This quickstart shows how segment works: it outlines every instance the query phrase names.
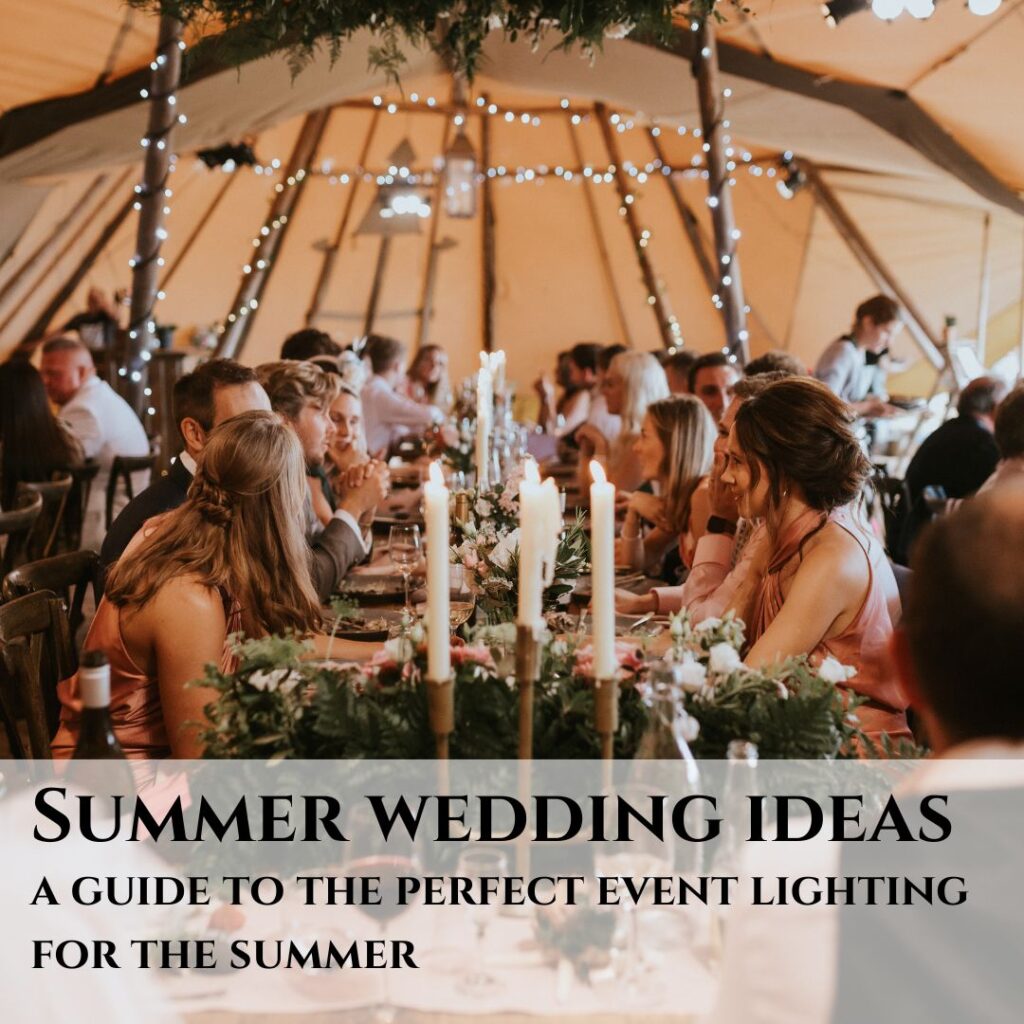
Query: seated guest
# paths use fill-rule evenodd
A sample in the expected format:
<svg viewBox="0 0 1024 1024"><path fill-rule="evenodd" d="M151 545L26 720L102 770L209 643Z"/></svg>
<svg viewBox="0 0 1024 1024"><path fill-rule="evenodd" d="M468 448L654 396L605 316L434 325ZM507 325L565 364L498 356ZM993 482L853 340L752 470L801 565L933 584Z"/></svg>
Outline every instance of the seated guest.
<svg viewBox="0 0 1024 1024"><path fill-rule="evenodd" d="M311 579L301 523L305 489L303 456L295 433L270 412L254 411L235 416L212 432L202 450L185 504L149 522L108 575L105 592L84 644L84 650L104 650L111 667L111 717L115 735L129 758L194 757L202 755L197 726L215 692L188 684L203 678L206 663L231 668L228 638L239 631L249 638L292 630L307 634L319 624L320 609ZM54 758L70 758L78 738L80 705L77 676L60 684L61 724L52 744Z"/></svg>
<svg viewBox="0 0 1024 1024"><path fill-rule="evenodd" d="M690 393L696 396L705 404L716 423L720 420L731 400L735 385L743 376L732 358L720 351L703 354L691 366L689 377Z"/></svg>
<svg viewBox="0 0 1024 1024"><path fill-rule="evenodd" d="M849 507L858 499L870 467L850 427L848 407L823 384L808 378L790 378L776 382L740 405L731 431L723 483L735 490L739 514L748 520L765 519L769 539L763 561L746 582L752 601L736 598L748 627L747 665L757 668L805 653L818 663L829 655L857 670L847 687L869 701L858 709L864 732L873 739L886 732L895 738L909 737L905 713L907 702L888 663L888 648L899 613L899 598L894 575L880 543Z"/></svg>
<svg viewBox="0 0 1024 1024"><path fill-rule="evenodd" d="M385 455L400 438L414 431L424 431L444 420L441 411L433 406L420 404L400 392L406 349L403 343L395 339L372 334L366 341L365 356L370 362L372 374L362 390L364 426L369 453Z"/></svg>
<svg viewBox="0 0 1024 1024"><path fill-rule="evenodd" d="M589 418L598 384L598 359L602 346L590 343L579 343L566 353L560 353L558 361L558 383L563 392L555 404L553 385L547 377L539 378L535 386L541 399L541 409L538 420L540 425L547 433L560 438L569 436Z"/></svg>
<svg viewBox="0 0 1024 1024"><path fill-rule="evenodd" d="M914 554L909 599L893 643L894 666L927 734L932 756L900 782L900 806L917 803L923 794L947 794L953 829L943 843L899 844L902 848L929 845L925 862L901 855L899 872L907 876L968 876L970 913L968 930L962 913L897 906L841 909L823 900L816 906L753 905L740 899L730 913L717 1005L707 1024L810 1024L917 1019L931 1022L1014 1021L1020 1017L1020 985L1015 956L1019 943L1020 900L1015 850L1024 782L1024 703L1021 699L1020 669L1024 651L1024 489L1010 486L978 497L925 529ZM819 841L747 843L740 875L768 877L848 878L892 874L893 860L886 843L836 843L823 840L830 827L827 820Z"/></svg>
<svg viewBox="0 0 1024 1024"><path fill-rule="evenodd" d="M625 614L674 613L686 608L694 624L736 609L736 600L745 582L762 559L762 550L767 541L767 532L763 521L753 522L741 518L737 512L735 496L722 482L731 428L742 402L759 393L775 381L785 379L789 374L778 371L742 378L736 385L733 399L717 426L714 448L714 464L708 479L707 516L703 532L696 543L692 564L684 584L680 586L655 587L647 595L638 595L622 590L616 592L616 608Z"/></svg>
<svg viewBox="0 0 1024 1024"><path fill-rule="evenodd" d="M653 493L635 491L630 496L620 544L621 560L636 567L656 566L673 546L677 546L683 564L688 567L692 562L694 549L708 518L708 494L704 481L712 466L715 426L703 404L692 396L682 395L659 400L648 407L639 436L633 444L633 451L644 477L651 482ZM641 535L643 521L654 527L645 537Z"/></svg>
<svg viewBox="0 0 1024 1024"><path fill-rule="evenodd" d="M17 485L22 482L37 483L51 480L54 474L81 465L83 458L81 445L71 432L52 412L40 373L26 360L18 359L0 365L0 509L8 510L14 507Z"/></svg>
<svg viewBox="0 0 1024 1024"><path fill-rule="evenodd" d="M602 463L611 482L623 491L633 491L645 480L633 452L633 444L639 436L649 404L668 397L668 386L664 371L655 356L648 352L624 351L613 358L602 382L602 392L609 414L619 418L621 427L616 436L608 437L591 422L579 428L575 435L580 445L580 489L585 494L589 485L589 463L592 458Z"/></svg>
<svg viewBox="0 0 1024 1024"><path fill-rule="evenodd" d="M335 357L341 354L342 348L325 332L312 328L304 328L288 336L282 345L280 359L285 360L310 360L320 356L326 356Z"/></svg>
<svg viewBox="0 0 1024 1024"><path fill-rule="evenodd" d="M184 502L195 473L196 462L212 430L221 423L243 412L270 409L270 402L254 370L227 359L211 359L177 380L173 387L172 411L184 448L172 463L168 472L135 497L113 521L101 548L100 563L105 570L119 558L132 539L148 519L177 507Z"/></svg>
<svg viewBox="0 0 1024 1024"><path fill-rule="evenodd" d="M662 360L662 365L665 371L670 391L674 395L683 395L690 394L689 378L691 369L698 357L692 350L683 348L665 356Z"/></svg>
<svg viewBox="0 0 1024 1024"><path fill-rule="evenodd" d="M333 592L352 566L365 558L370 550L367 516L387 495L389 476L386 466L375 461L361 477L358 486L352 487L332 512L326 525L321 524L314 511L311 488L307 485L307 501L304 507L306 534L314 555L313 577L318 595L324 600ZM283 416L296 433L301 444L309 475L322 468L335 429L328 412L338 390L337 379L310 362L282 361L258 366L257 372L270 400L273 410Z"/></svg>
<svg viewBox="0 0 1024 1024"><path fill-rule="evenodd" d="M748 362L743 369L744 376L748 378L754 376L772 373L782 373L788 376L808 376L808 370L804 363L796 357L787 352L779 350L772 350Z"/></svg>
<svg viewBox="0 0 1024 1024"><path fill-rule="evenodd" d="M984 493L1005 487L1009 483L1018 483L1024 481L1024 385L1018 384L997 406L994 422L994 436L1000 455L1000 460L995 470L978 492Z"/></svg>
<svg viewBox="0 0 1024 1024"><path fill-rule="evenodd" d="M614 344L602 347L597 354L596 361L597 370L595 386L591 391L590 409L585 422L594 427L610 442L617 437L621 429L621 416L609 412L606 397L604 393L604 382L614 358L621 353L629 351L623 344Z"/></svg>
<svg viewBox="0 0 1024 1024"><path fill-rule="evenodd" d="M823 382L839 397L848 403L858 416L875 417L891 414L894 410L880 397L868 396L874 372L868 368L867 353L878 355L887 350L902 326L898 302L886 295L876 295L860 304L855 312L854 322L850 332L833 341L824 351L815 368L814 376Z"/></svg>
<svg viewBox="0 0 1024 1024"><path fill-rule="evenodd" d="M103 539L106 491L114 456L140 456L149 454L149 443L142 425L132 408L103 380L98 377L89 351L80 341L59 336L46 342L42 350L41 373L48 397L59 409L59 415L81 446L85 458L96 460L100 469L93 482L83 524L82 548L98 550ZM148 485L147 471L134 474L133 483L136 493ZM117 509L126 503L122 499Z"/></svg>
<svg viewBox="0 0 1024 1024"><path fill-rule="evenodd" d="M406 388L407 396L421 404L433 406L446 413L451 409L453 399L448 372L448 355L440 345L429 344L421 347L417 352L408 370Z"/></svg>
<svg viewBox="0 0 1024 1024"><path fill-rule="evenodd" d="M920 527L933 516L923 495L927 487L941 488L947 499L962 499L975 493L994 472L1001 456L994 436L996 407L1006 392L1006 385L996 377L979 377L969 383L960 394L957 407L958 415L944 423L924 440L909 463L905 477L909 500L909 507L902 534L902 550L909 553Z"/></svg>

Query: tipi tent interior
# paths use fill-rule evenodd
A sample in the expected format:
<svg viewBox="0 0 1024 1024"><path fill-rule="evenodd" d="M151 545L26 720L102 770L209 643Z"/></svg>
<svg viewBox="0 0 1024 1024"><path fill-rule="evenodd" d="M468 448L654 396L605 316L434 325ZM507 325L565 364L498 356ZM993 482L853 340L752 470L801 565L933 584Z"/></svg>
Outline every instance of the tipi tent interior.
<svg viewBox="0 0 1024 1024"><path fill-rule="evenodd" d="M309 112L329 110L259 301L239 356L249 364L275 358L284 336L310 320L344 341L363 334L371 305L374 329L409 341L432 340L448 347L455 379L471 371L486 337L509 353L510 376L523 388L560 350L582 339L658 348L664 340L638 257L647 259L666 309L677 319L683 343L701 352L724 344L723 321L683 223L688 209L713 260L697 95L685 32L675 48L610 37L595 58L507 40L493 32L462 115L452 105L453 80L432 50L410 50L398 86L368 64L369 34L348 40L335 64L324 53L295 77L280 52L239 67L187 67L176 101L188 122L177 127L158 320L177 326L176 345L187 346L196 331L224 322L270 207ZM987 19L944 1L927 20L880 21L865 8L830 29L816 0L775 0L744 15L731 8L717 33L735 177L734 200L752 354L781 347L811 364L825 344L848 327L853 307L880 287L823 203L820 191L806 186L787 198L785 153L808 163L937 339L946 316L956 318L962 338L982 336L989 365L1019 347L1024 273L1024 134L1012 132L1024 86L1024 2L1008 0ZM157 20L108 0L22 5L3 0L5 27L0 47L0 350L5 354L32 334L45 310L56 327L82 308L87 288L126 288L137 228L130 206L147 118L146 84L155 44ZM362 227L399 144L410 146L414 189L432 208L411 230L390 238ZM485 185L472 218L449 218L434 181L461 117ZM937 372L906 330L898 344L914 365L889 383L895 392L928 394ZM207 167L196 152L251 139L258 167ZM610 165L619 167L640 237L636 245ZM318 303L312 297L344 217L340 246Z"/></svg>

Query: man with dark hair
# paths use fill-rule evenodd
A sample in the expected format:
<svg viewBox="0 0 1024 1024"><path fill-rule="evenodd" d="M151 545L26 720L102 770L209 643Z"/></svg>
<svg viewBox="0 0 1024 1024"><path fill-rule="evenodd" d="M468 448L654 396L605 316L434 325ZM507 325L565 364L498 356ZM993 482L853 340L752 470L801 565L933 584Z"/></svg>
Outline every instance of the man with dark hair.
<svg viewBox="0 0 1024 1024"><path fill-rule="evenodd" d="M744 368L744 373L747 378L769 373L782 372L790 376L808 376L808 369L798 358L787 352L779 350L772 350L748 362Z"/></svg>
<svg viewBox="0 0 1024 1024"><path fill-rule="evenodd" d="M871 378L867 364L867 352L879 358L886 352L902 326L898 304L887 295L876 295L860 304L856 310L851 331L832 342L824 351L817 364L814 375L851 406L858 416L873 417L892 415L894 409L879 397L868 397Z"/></svg>
<svg viewBox="0 0 1024 1024"><path fill-rule="evenodd" d="M909 510L902 533L901 553L907 553L922 525L933 517L923 494L927 488L937 488L937 496L949 499L962 499L974 494L992 474L998 464L1000 455L994 436L995 409L1006 392L1006 386L1000 379L984 376L971 381L962 391L958 403L958 415L944 423L924 440L911 460L905 478L909 501Z"/></svg>
<svg viewBox="0 0 1024 1024"><path fill-rule="evenodd" d="M305 328L291 334L282 344L281 355L281 360L308 360L318 356L338 356L343 349L327 333L313 328Z"/></svg>
<svg viewBox="0 0 1024 1024"><path fill-rule="evenodd" d="M674 395L690 394L689 378L691 370L698 357L696 353L691 350L683 348L667 354L662 360L662 365L665 371L670 391Z"/></svg>
<svg viewBox="0 0 1024 1024"><path fill-rule="evenodd" d="M404 375L406 346L396 339L378 335L370 335L365 342L364 357L369 361L372 372L362 391L364 426L368 450L371 454L388 452L394 443L407 434L416 430L422 431L442 421L443 415L440 410L430 405L418 403L397 390Z"/></svg>
<svg viewBox="0 0 1024 1024"><path fill-rule="evenodd" d="M211 359L175 381L172 400L173 414L184 446L167 473L136 496L113 521L101 548L100 561L104 570L119 558L130 541L148 519L177 507L184 502L196 468L196 460L213 428L225 420L246 411L270 409L270 402L252 369L227 359Z"/></svg>
<svg viewBox="0 0 1024 1024"><path fill-rule="evenodd" d="M997 406L994 422L994 437L1001 457L996 469L981 488L979 493L985 493L1005 487L1009 483L1024 482L1024 384L1018 384Z"/></svg>
<svg viewBox="0 0 1024 1024"><path fill-rule="evenodd" d="M742 376L733 359L723 351L702 354L691 366L689 374L689 383L690 393L701 399L717 424L720 421L732 398L734 387Z"/></svg>

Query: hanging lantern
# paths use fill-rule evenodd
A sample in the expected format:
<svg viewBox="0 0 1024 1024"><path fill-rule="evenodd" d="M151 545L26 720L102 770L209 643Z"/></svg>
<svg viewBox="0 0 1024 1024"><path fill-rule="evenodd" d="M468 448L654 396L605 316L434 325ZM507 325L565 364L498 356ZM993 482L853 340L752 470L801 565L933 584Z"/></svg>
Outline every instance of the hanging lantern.
<svg viewBox="0 0 1024 1024"><path fill-rule="evenodd" d="M448 216L454 218L472 218L476 212L476 182L477 164L475 152L463 129L460 128L445 156L444 183L445 209Z"/></svg>

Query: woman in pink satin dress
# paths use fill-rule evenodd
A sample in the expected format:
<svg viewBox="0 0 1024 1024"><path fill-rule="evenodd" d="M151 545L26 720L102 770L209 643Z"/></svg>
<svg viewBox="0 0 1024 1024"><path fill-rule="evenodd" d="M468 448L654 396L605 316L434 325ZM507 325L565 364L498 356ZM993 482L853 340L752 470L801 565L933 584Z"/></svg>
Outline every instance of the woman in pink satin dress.
<svg viewBox="0 0 1024 1024"><path fill-rule="evenodd" d="M213 431L202 454L185 504L149 522L110 571L102 599L84 645L85 650L103 649L111 666L111 716L115 734L128 758L195 757L202 755L200 736L205 707L215 696L214 690L189 684L203 677L208 662L231 668L230 637L239 632L251 637L292 630L307 634L320 623L320 609L309 573L308 551L302 527L306 480L301 446L294 432L275 414L255 410L227 420ZM70 757L77 741L81 705L76 675L60 684L61 724L51 746L55 758Z"/></svg>
<svg viewBox="0 0 1024 1024"><path fill-rule="evenodd" d="M894 740L910 737L905 713L908 703L889 660L889 645L901 609L894 576L880 543L853 510L870 466L851 430L849 408L824 385L808 377L780 380L741 404L731 431L723 482L734 489L740 516L765 520L769 541L737 604L749 626L746 664L756 668L806 653L817 665L831 656L857 673L839 685L867 699L857 710L862 730L874 742L886 733Z"/></svg>

